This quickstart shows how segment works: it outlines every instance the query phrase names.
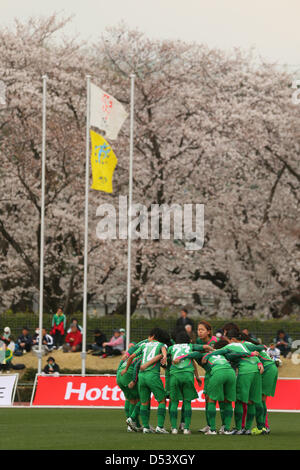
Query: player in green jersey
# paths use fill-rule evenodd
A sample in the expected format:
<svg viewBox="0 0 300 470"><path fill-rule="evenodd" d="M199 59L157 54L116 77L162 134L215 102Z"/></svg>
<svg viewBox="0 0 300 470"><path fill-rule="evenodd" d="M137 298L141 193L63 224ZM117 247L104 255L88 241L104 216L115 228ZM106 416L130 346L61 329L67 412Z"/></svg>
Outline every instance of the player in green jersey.
<svg viewBox="0 0 300 470"><path fill-rule="evenodd" d="M203 320L198 323L197 332L197 337L196 344L201 345L208 345L212 347L218 342L218 338L213 335L212 327L210 323L204 320ZM204 387L203 394L205 398L206 403L205 407L206 421L208 422L207 417L208 400L207 393L207 389L209 381L210 373L205 369ZM203 428L198 430L203 433L208 432L209 428L208 424ZM200 364L201 366L201 359Z"/></svg>
<svg viewBox="0 0 300 470"><path fill-rule="evenodd" d="M266 353L266 346L261 345L252 339L242 333L241 337L242 341L250 351L259 351L258 357L263 365L264 369L262 376L262 403L263 411L261 419L262 423L257 421L257 427L252 430L252 434L260 434L260 431L268 433L270 432L269 426L266 425L267 411L266 401L268 396L274 396L278 377L278 368L276 364L270 356ZM262 430L265 429L266 431Z"/></svg>
<svg viewBox="0 0 300 470"><path fill-rule="evenodd" d="M138 391L137 380L137 375L141 360L139 358L135 358L132 362L125 375L122 375L121 372L125 369L127 364L127 360L121 360L121 361L117 370L117 375L116 379L118 385L124 393L125 399L125 406L127 401L130 405L125 407L126 420L127 426L128 424L130 430L136 431L140 431L142 430L141 426L139 422L139 413L140 403ZM134 386L129 388L129 384L134 381Z"/></svg>
<svg viewBox="0 0 300 470"><path fill-rule="evenodd" d="M223 356L217 356L215 352L208 361L203 359L212 348L207 345L192 345L193 352L191 352L187 355L184 355L174 361L176 363L185 358L194 359L205 369L207 375L209 375L209 380L206 391L207 407L207 412L206 416L207 420L207 427L204 434L213 435L217 434L215 421L216 417L216 401L219 401L220 411L223 410L221 414L222 423L221 434L231 434L230 430L230 426L232 415L232 401L235 401L236 391L236 379L235 374L229 362ZM224 406L220 406L221 402Z"/></svg>
<svg viewBox="0 0 300 470"><path fill-rule="evenodd" d="M177 434L177 413L179 401L182 400L184 408L184 434L190 434L190 426L192 413L191 402L194 399L199 397L194 385L194 373L197 380L201 383L197 370L192 360L188 359L181 360L180 362L174 363L174 360L192 352L192 344L190 344L190 338L186 332L182 331L177 335L176 344L169 347L168 350L169 361L171 365L170 368L170 417L172 430L172 434Z"/></svg>
<svg viewBox="0 0 300 470"><path fill-rule="evenodd" d="M123 390L125 397L125 405L124 410L125 408L126 422L129 418L133 418L128 425L127 431L137 431L136 426L130 425L136 421L134 419L135 415L133 410L132 412L132 404L129 399L127 399L125 394ZM130 355L134 353L141 345L148 342L147 338L137 343L131 344L128 350L124 354L120 363L119 367L128 359ZM163 333L163 329L156 327L152 329L150 334L153 336L160 337ZM141 364L137 361L133 370L136 370L136 366ZM136 411L141 404L137 403ZM126 366L126 361L125 363L121 370L123 370ZM131 388L133 388L133 384L131 381ZM139 374L136 374L136 381ZM119 374L119 379L120 381L121 374ZM138 389L137 385L135 389ZM151 427L150 425L150 429L154 429Z"/></svg>
<svg viewBox="0 0 300 470"><path fill-rule="evenodd" d="M259 405L261 402L262 391L261 384L261 375L263 372L263 366L256 356L259 352L252 352L236 338L237 334L229 331L227 337L229 342L228 345L218 350L218 345L215 346L218 355L225 355L226 359L229 360L238 371L237 380L237 398L234 413L236 429L234 434L251 434L251 429L252 422L256 414L256 406L259 410ZM242 430L243 404L247 404L247 416L245 430Z"/></svg>
<svg viewBox="0 0 300 470"><path fill-rule="evenodd" d="M143 433L151 433L149 424L150 410L149 406L150 404L151 393L153 393L155 398L158 402L158 418L157 425L155 432L163 434L168 433L164 428L164 423L166 412L166 405L165 390L160 375L160 362L156 362L150 367L140 371L138 383L141 405L140 414L143 426ZM141 345L128 359L126 367L121 373L123 375L127 372L128 368L135 357L142 356L141 366L145 364L159 354L162 353L161 363L166 365L167 357L167 350L164 344L158 341L158 337L150 334L148 340L148 342Z"/></svg>

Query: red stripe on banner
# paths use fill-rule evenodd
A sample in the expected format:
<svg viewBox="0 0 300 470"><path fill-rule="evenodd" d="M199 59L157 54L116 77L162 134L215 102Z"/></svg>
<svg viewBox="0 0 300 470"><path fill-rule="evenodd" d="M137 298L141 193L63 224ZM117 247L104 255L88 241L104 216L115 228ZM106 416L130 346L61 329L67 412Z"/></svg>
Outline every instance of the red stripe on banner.
<svg viewBox="0 0 300 470"><path fill-rule="evenodd" d="M60 376L58 377L38 376L36 390L32 406L41 406L90 407L123 407L125 402L125 398L123 393L116 383L116 376ZM278 379L275 397L269 397L267 403L268 409L275 410L284 410L288 411L295 410L300 410L300 380L294 379ZM198 393L198 399L192 401L192 409L202 409L206 406L203 391L204 379L201 388L195 380L195 386ZM153 396L150 405L155 408L158 405ZM164 377L162 379L164 383Z"/></svg>

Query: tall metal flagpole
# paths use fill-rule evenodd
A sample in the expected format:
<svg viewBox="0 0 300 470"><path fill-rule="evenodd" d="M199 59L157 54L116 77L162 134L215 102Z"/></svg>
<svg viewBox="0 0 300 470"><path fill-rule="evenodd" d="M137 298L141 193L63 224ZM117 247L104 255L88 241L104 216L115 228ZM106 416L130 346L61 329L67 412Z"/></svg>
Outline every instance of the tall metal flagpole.
<svg viewBox="0 0 300 470"><path fill-rule="evenodd" d="M45 203L45 171L46 149L46 102L47 80L47 75L42 75L43 83L43 93L42 116L42 168L41 197L41 218L40 241L40 275L39 318L39 338L38 361L38 374L41 374L42 368L42 340L43 318L43 300L44 278L44 225Z"/></svg>
<svg viewBox="0 0 300 470"><path fill-rule="evenodd" d="M82 349L81 357L82 359L82 374L84 377L86 370L86 345L87 323L87 286L88 264L88 208L89 186L89 150L90 152L89 143L90 117L90 83L91 75L86 75L87 83L87 97L86 120L86 151L85 194L85 221L84 244L84 278L83 301L83 326Z"/></svg>
<svg viewBox="0 0 300 470"><path fill-rule="evenodd" d="M133 165L133 147L134 139L133 141L134 123L134 89L135 75L131 73L130 77L131 81L131 95L130 118L130 149L129 172L129 193L128 214L129 218L128 231L128 249L127 284L127 296L126 319L126 351L129 345L130 339L130 328L131 306L131 240L132 236L131 229L131 218L132 196Z"/></svg>

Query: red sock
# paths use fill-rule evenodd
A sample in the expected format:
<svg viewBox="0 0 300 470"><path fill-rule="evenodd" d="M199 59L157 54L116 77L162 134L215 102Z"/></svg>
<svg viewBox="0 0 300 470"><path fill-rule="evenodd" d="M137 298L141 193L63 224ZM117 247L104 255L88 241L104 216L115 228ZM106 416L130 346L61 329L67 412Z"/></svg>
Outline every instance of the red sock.
<svg viewBox="0 0 300 470"><path fill-rule="evenodd" d="M243 411L242 424L242 428L246 427L245 426L247 411L247 404L245 403L241 404L243 405Z"/></svg>
<svg viewBox="0 0 300 470"><path fill-rule="evenodd" d="M269 428L268 421L268 412L266 415L265 424L266 428Z"/></svg>

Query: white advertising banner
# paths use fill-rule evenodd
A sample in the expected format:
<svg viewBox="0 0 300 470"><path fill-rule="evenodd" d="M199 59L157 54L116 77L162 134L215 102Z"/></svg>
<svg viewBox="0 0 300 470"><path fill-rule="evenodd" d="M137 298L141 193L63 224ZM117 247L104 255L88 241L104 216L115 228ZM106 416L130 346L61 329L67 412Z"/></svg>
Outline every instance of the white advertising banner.
<svg viewBox="0 0 300 470"><path fill-rule="evenodd" d="M12 375L0 375L0 407L3 406L12 406L13 404L16 388L18 380L18 376L19 375L16 374Z"/></svg>

